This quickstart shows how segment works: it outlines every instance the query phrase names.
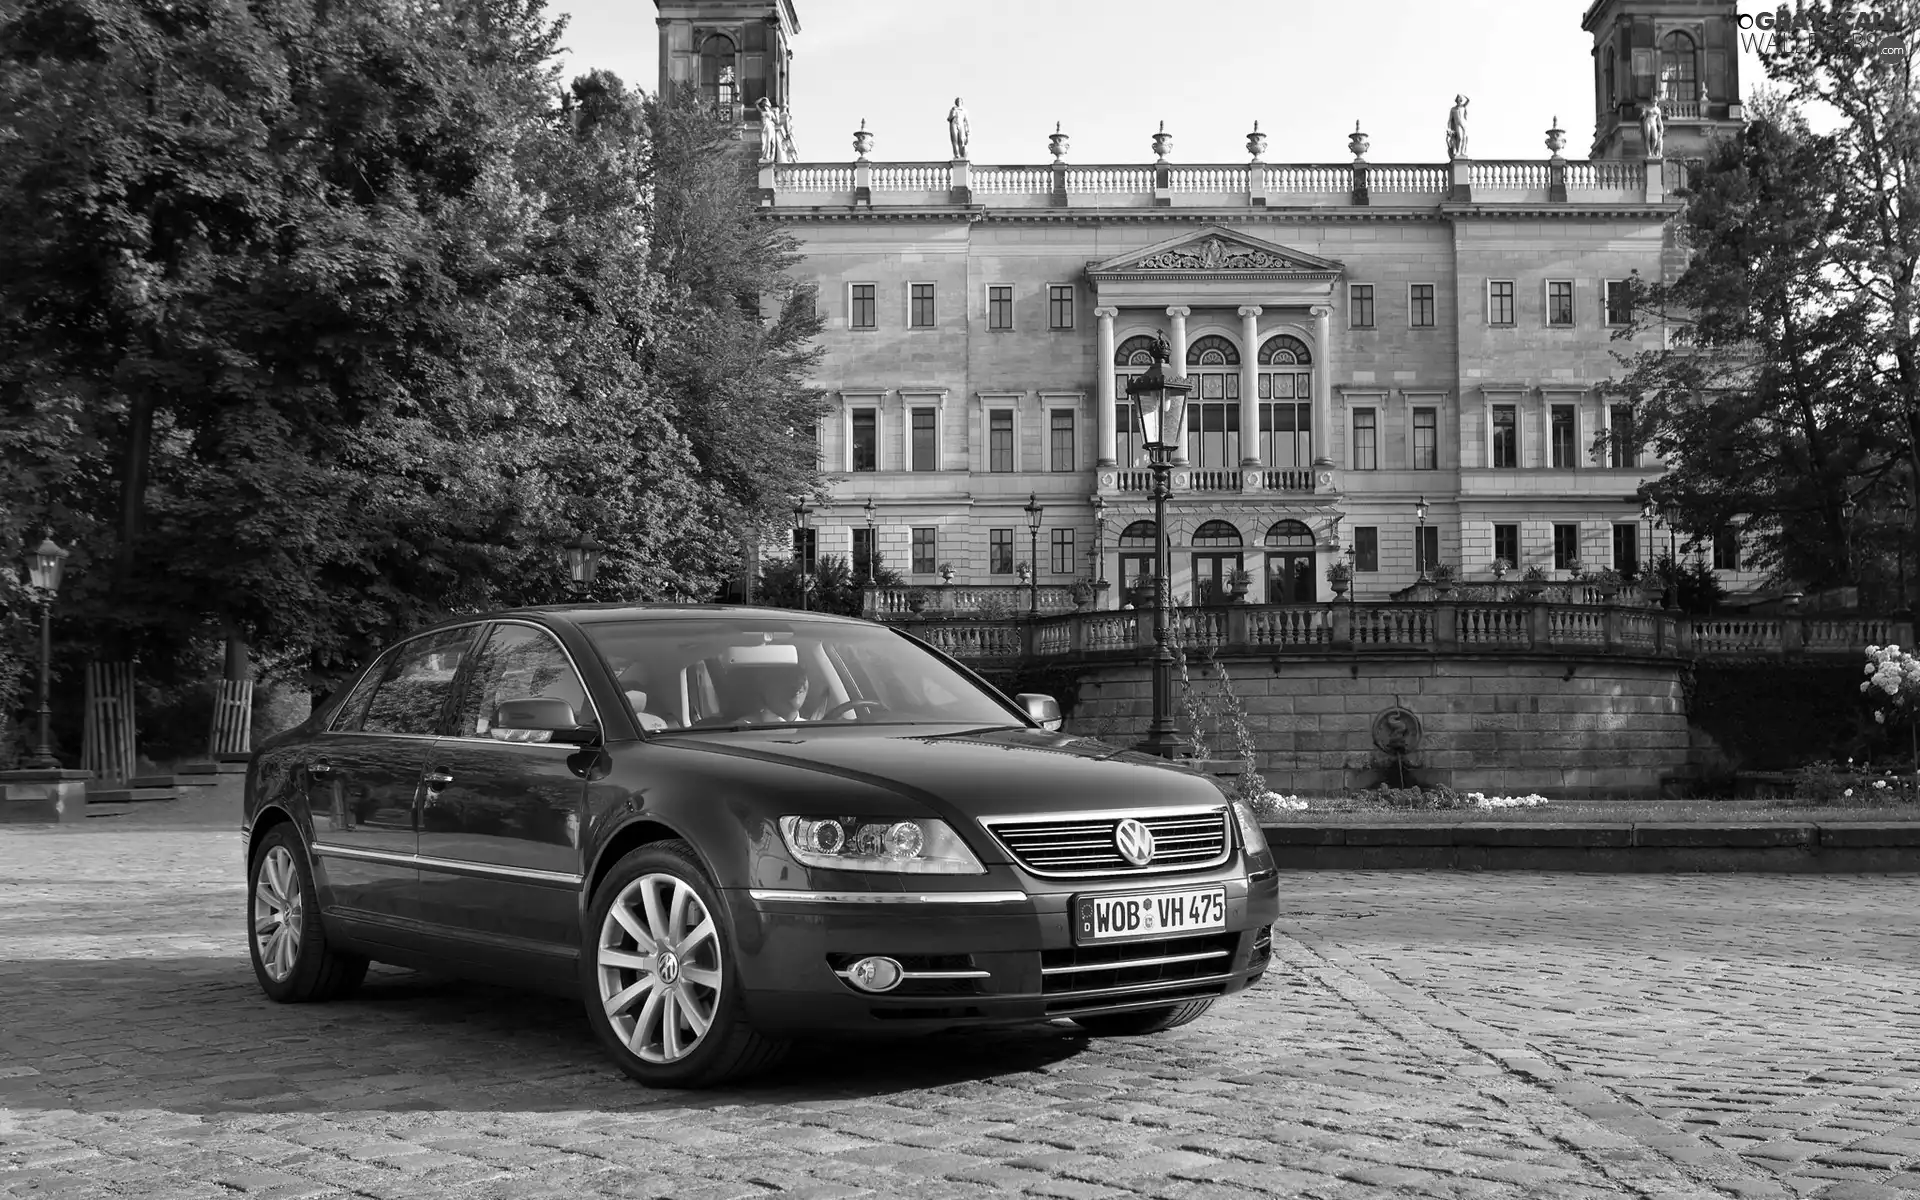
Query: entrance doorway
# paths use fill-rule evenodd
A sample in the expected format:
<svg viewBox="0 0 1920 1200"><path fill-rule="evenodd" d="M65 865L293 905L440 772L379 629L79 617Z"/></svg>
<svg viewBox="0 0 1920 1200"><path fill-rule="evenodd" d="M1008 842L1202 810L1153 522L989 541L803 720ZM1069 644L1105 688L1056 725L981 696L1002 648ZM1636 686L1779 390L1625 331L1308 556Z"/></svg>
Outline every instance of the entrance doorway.
<svg viewBox="0 0 1920 1200"><path fill-rule="evenodd" d="M1132 590L1141 579L1151 577L1155 570L1156 523L1150 519L1131 522L1122 532L1119 539L1119 604L1130 604Z"/></svg>
<svg viewBox="0 0 1920 1200"><path fill-rule="evenodd" d="M1193 537L1193 602L1197 605L1217 605L1231 602L1231 573L1243 568L1242 536L1235 526L1224 520L1208 520L1197 529Z"/></svg>
<svg viewBox="0 0 1920 1200"><path fill-rule="evenodd" d="M1264 540L1268 549L1267 602L1271 604L1313 604L1317 599L1315 543L1310 529L1303 523L1290 519L1276 522L1268 531Z"/></svg>

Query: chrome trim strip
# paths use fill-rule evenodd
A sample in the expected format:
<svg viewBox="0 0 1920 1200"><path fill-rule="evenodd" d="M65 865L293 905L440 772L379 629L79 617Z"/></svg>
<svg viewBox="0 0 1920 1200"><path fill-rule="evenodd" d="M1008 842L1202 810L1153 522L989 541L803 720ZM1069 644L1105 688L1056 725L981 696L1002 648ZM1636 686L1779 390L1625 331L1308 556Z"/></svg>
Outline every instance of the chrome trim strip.
<svg viewBox="0 0 1920 1200"><path fill-rule="evenodd" d="M1217 805L1186 805L1146 808L1018 814L1004 814L978 818L981 823L989 828L999 824L1014 822L1045 822L1065 824L1095 820L1168 816L1206 816L1228 813L1228 804Z"/></svg>
<svg viewBox="0 0 1920 1200"><path fill-rule="evenodd" d="M983 817L977 819L1013 861L1017 868L1037 877L1053 879L1121 879L1208 870L1222 866L1232 859L1235 849L1230 806L1223 804L1215 806L1186 806ZM1078 828L1087 821L1116 820L1127 818L1187 817L1218 821L1222 850L1206 858L1159 862L1147 867L1107 866L1091 869L1042 868L1031 863L1028 856L1035 853L1060 853L1059 845L1029 847L1024 853L1009 840L1009 835L1018 837L1018 832L998 827L1013 824L1046 824L1055 826L1054 837L1061 828ZM1193 836L1190 831L1183 830L1170 836L1181 838ZM1192 850L1174 850L1169 853L1192 854Z"/></svg>
<svg viewBox="0 0 1920 1200"><path fill-rule="evenodd" d="M1042 977L1110 970L1117 970L1202 960L1230 956L1231 950L1218 949L1204 952L1148 958L1120 960L1108 963L1082 964L1060 967L1042 968Z"/></svg>
<svg viewBox="0 0 1920 1200"><path fill-rule="evenodd" d="M1110 998L1122 998L1129 995L1143 995L1187 988L1207 987L1232 981L1236 976L1232 973L1178 980L1117 986L1112 988L1044 993L1050 1010L1059 1007L1072 1007L1085 1002Z"/></svg>
<svg viewBox="0 0 1920 1200"><path fill-rule="evenodd" d="M939 904L1007 904L1024 903L1030 899L1027 893L1016 891L982 892L960 892L925 894L903 893L845 893L815 892L779 889L748 889L749 897L757 901L812 903L889 904L914 903Z"/></svg>
<svg viewBox="0 0 1920 1200"><path fill-rule="evenodd" d="M902 971L901 982L915 980L981 979L991 978L990 972L983 970L970 970L966 971ZM843 979L851 979L850 970L836 970L834 974Z"/></svg>
<svg viewBox="0 0 1920 1200"><path fill-rule="evenodd" d="M423 869L472 874L525 882L531 882L578 888L584 883L584 876L574 873L558 872L415 855L409 855L315 842L313 848L316 856L341 858Z"/></svg>

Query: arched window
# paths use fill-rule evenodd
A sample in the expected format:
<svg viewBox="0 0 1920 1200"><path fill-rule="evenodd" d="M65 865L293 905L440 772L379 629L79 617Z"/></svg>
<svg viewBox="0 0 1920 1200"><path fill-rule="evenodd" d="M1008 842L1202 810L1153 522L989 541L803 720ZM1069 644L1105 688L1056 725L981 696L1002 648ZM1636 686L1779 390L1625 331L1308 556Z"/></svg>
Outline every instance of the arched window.
<svg viewBox="0 0 1920 1200"><path fill-rule="evenodd" d="M1241 534L1233 524L1223 520L1209 520L1201 525L1194 533L1191 544L1195 547L1239 547L1244 544Z"/></svg>
<svg viewBox="0 0 1920 1200"><path fill-rule="evenodd" d="M1150 520L1137 520L1128 525L1120 534L1119 546L1123 548L1139 548L1154 549L1157 533L1156 521Z"/></svg>
<svg viewBox="0 0 1920 1200"><path fill-rule="evenodd" d="M1316 546L1310 528L1298 520L1284 519L1274 523L1269 529L1265 537L1266 546L1273 549L1312 550Z"/></svg>
<svg viewBox="0 0 1920 1200"><path fill-rule="evenodd" d="M1136 335L1125 340L1116 350L1114 365L1118 367L1137 367L1143 369L1153 363L1151 351L1155 343L1155 338L1144 335Z"/></svg>
<svg viewBox="0 0 1920 1200"><path fill-rule="evenodd" d="M1187 376L1192 386L1186 419L1186 436L1189 464L1204 469L1231 469L1239 465L1241 457L1239 350L1230 339L1216 335L1205 335L1192 342L1186 351Z"/></svg>
<svg viewBox="0 0 1920 1200"><path fill-rule="evenodd" d="M1134 405L1126 390L1129 379L1145 372L1153 363L1152 352L1156 339L1147 335L1138 335L1125 339L1116 349L1114 363L1116 371L1115 401L1116 411L1116 460L1122 466L1145 466L1147 459Z"/></svg>
<svg viewBox="0 0 1920 1200"><path fill-rule="evenodd" d="M706 38L701 46L699 84L702 96L709 104L731 106L737 101L736 48L732 39L724 35L715 34Z"/></svg>
<svg viewBox="0 0 1920 1200"><path fill-rule="evenodd" d="M1189 346L1187 353L1187 367L1219 366L1226 365L1238 366L1240 361L1238 349L1232 342L1222 336L1208 335L1198 339Z"/></svg>
<svg viewBox="0 0 1920 1200"><path fill-rule="evenodd" d="M1673 31L1663 40L1661 50L1661 79L1664 86L1664 97L1669 100L1683 102L1697 101L1698 69L1695 42L1686 32Z"/></svg>
<svg viewBox="0 0 1920 1200"><path fill-rule="evenodd" d="M1272 468L1305 468L1313 462L1312 427L1312 356L1306 344L1296 337L1282 334L1268 338L1259 350L1258 399L1260 452L1263 463Z"/></svg>

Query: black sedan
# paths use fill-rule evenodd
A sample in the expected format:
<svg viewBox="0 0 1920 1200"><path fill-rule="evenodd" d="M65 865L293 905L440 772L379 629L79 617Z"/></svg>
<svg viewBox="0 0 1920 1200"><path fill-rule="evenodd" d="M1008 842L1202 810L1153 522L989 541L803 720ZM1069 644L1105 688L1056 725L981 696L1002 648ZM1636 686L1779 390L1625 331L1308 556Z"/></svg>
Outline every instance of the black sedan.
<svg viewBox="0 0 1920 1200"><path fill-rule="evenodd" d="M350 993L373 960L577 995L617 1063L646 1085L705 1086L769 1065L800 1032L914 1032L1071 1019L1094 1035L1137 1035L1185 1024L1263 974L1278 902L1276 869L1253 814L1209 779L1163 761L1061 733L1059 707L1047 696L1006 697L965 667L897 629L836 617L752 608L587 606L513 611L446 623L391 646L299 727L266 742L247 773L245 817L252 959L261 987L276 1001L315 1001Z"/></svg>

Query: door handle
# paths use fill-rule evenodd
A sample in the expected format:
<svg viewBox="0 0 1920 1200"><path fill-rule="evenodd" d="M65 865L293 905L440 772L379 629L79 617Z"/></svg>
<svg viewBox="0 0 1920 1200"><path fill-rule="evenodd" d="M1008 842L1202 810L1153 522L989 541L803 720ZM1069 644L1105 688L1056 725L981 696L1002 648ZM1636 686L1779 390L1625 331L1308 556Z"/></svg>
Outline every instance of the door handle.
<svg viewBox="0 0 1920 1200"><path fill-rule="evenodd" d="M424 781L429 789L438 789L453 783L453 777L449 774L438 772L429 772L424 777Z"/></svg>
<svg viewBox="0 0 1920 1200"><path fill-rule="evenodd" d="M323 760L309 763L307 767L307 772L312 779L319 780L325 780L330 778L336 773L336 769L329 763Z"/></svg>

